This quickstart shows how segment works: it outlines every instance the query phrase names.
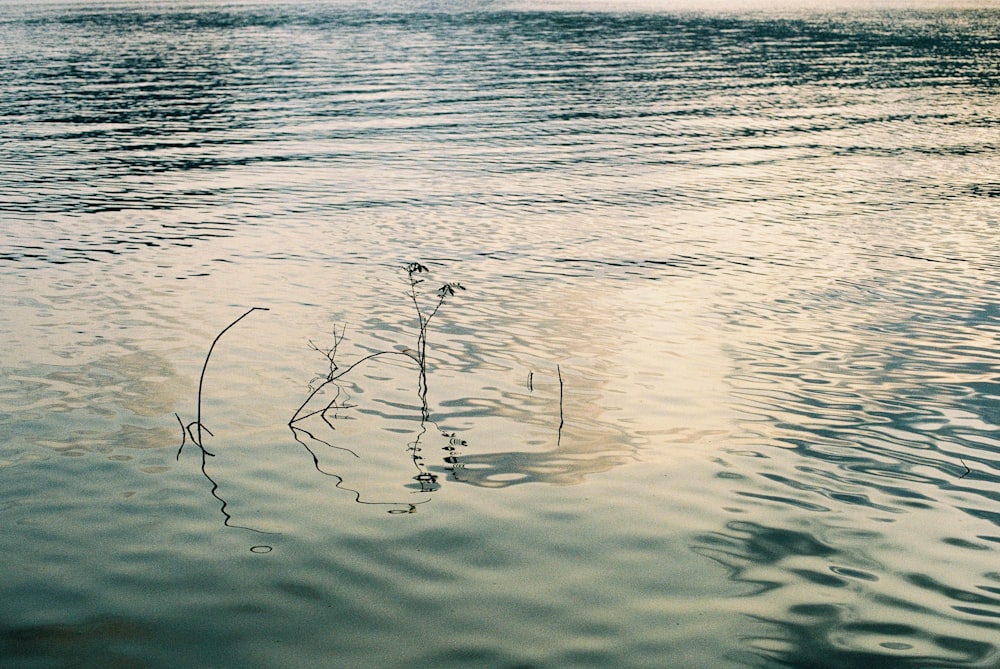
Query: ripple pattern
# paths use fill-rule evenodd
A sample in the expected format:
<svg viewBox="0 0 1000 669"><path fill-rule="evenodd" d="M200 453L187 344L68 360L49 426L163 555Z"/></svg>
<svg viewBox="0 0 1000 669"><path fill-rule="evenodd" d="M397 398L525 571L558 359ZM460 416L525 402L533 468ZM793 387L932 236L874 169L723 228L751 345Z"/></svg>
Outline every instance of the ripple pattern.
<svg viewBox="0 0 1000 669"><path fill-rule="evenodd" d="M612 11L574 0L555 10L484 1L167 3L5 3L0 29L0 551L10 558L0 590L0 655L20 666L333 666L662 667L992 667L1000 665L1000 275L997 92L1000 85L1000 13L995 8L688 11L667 7ZM442 281L467 287L433 317L423 380L410 355ZM254 306L261 309L225 337L204 368L206 349L227 322ZM338 365L390 350L333 385L332 344ZM407 293L406 262L427 264L419 298ZM197 391L204 436L185 432ZM305 399L302 422L287 422Z"/></svg>

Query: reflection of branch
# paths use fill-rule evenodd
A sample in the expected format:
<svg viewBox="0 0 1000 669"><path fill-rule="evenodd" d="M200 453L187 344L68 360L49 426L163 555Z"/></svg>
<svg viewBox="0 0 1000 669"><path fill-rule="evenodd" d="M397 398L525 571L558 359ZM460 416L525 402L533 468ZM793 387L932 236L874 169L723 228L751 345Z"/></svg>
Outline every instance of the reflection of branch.
<svg viewBox="0 0 1000 669"><path fill-rule="evenodd" d="M182 440L176 456L178 461L185 445L189 438L199 449L201 453L201 461L200 466L202 474L212 485L211 493L221 504L220 512L225 516L224 526L244 529L263 534L275 534L244 526L236 525L231 522L232 517L227 510L227 503L218 493L218 484L209 474L207 470L207 458L216 456L204 447L203 434L215 435L202 423L203 389L209 361L216 345L225 333L254 311L266 311L270 309L259 307L252 307L221 330L212 341L204 361L199 379L197 395L196 420L185 425L183 421L178 414L174 414L181 428Z"/></svg>
<svg viewBox="0 0 1000 669"><path fill-rule="evenodd" d="M420 454L422 450L420 443L427 430L426 423L428 419L421 418L420 431L415 438L409 445L409 449L413 463L418 472L413 478L418 482L421 492L434 492L440 488L437 482L438 477L427 470L424 464L424 458Z"/></svg>
<svg viewBox="0 0 1000 669"><path fill-rule="evenodd" d="M431 420L427 399L427 333L430 322L438 312L448 297L456 295L456 290L465 290L459 283L446 283L436 290L437 300L427 312L421 306L417 288L424 280L417 275L429 272L428 267L415 262L405 265L409 283L409 297L416 312L418 328L416 350L406 349L399 351L378 351L365 356L343 369L336 363L336 353L346 331L343 327L339 334L334 328L334 341L330 348L323 350L310 341L311 347L325 356L328 362L328 372L315 387L310 383L310 392L294 412L288 422L293 438L311 454L315 468L321 473L338 479L337 487L353 492L358 503L399 505L391 502L370 502L361 499L361 492L343 486L343 477L320 469L318 457L306 442L305 438L324 445L345 450L358 457L355 452L320 439L302 426L303 421L318 415L332 432L336 429L327 414L332 409L350 408L343 404L338 404L342 389L337 382L363 363L385 356L404 356L416 362L418 369L418 397L420 401L421 430L408 446L411 459L417 470L417 475L412 478L419 483L420 492L432 492L438 489L437 476L426 469L421 452L420 442L427 430L426 423ZM311 408L318 396L331 384L337 388L334 398L318 408ZM415 511L411 504L409 512Z"/></svg>
<svg viewBox="0 0 1000 669"><path fill-rule="evenodd" d="M182 436L181 450L186 443L186 436L192 436L192 440L199 449L201 454L200 468L203 475L212 485L210 493L214 497L221 503L220 510L224 517L224 526L247 530L262 534L277 534L279 533L263 531L253 528L232 523L232 516L228 513L227 508L228 504L218 493L218 484L207 471L207 457L215 457L215 455L204 448L201 444L194 440L191 430L192 425L185 426L179 416L175 412L175 416L181 426ZM179 449L178 456L181 454Z"/></svg>
<svg viewBox="0 0 1000 669"><path fill-rule="evenodd" d="M464 463L459 459L462 453L458 451L458 447L468 447L468 442L458 437L456 432L449 434L442 431L442 436L449 439L448 445L442 448L449 454L444 458L444 462L449 465L446 470L452 472L452 478L457 481L464 480L459 477L459 470L464 468Z"/></svg>
<svg viewBox="0 0 1000 669"><path fill-rule="evenodd" d="M391 509L388 513L415 513L417 505L429 502L430 498L417 502L382 502L363 500L360 491L345 486L343 477L331 472L325 471L320 465L319 458L313 449L300 437L300 433L313 440L331 447L333 445L318 438L306 429L290 424L294 440L305 448L312 458L314 467L319 473L337 480L335 487L353 493L355 502L366 505L381 506L406 507L405 509ZM349 452L354 452L344 448Z"/></svg>
<svg viewBox="0 0 1000 669"><path fill-rule="evenodd" d="M459 283L444 283L435 292L437 299L422 306L417 287L425 281L419 275L430 272L426 266L413 262L404 266L409 282L408 296L416 311L418 332L415 350L377 351L364 356L342 370L336 360L338 348L345 335L346 327L342 327L339 333L334 328L332 346L324 349L309 341L310 346L326 358L328 368L325 374L310 381L308 395L296 409L287 423L294 440L305 448L312 458L314 466L320 473L337 479L336 486L353 493L356 503L393 506L389 513L413 513L417 504L426 503L429 499L414 503L405 502L377 502L364 500L360 491L347 487L342 476L322 470L316 451L310 442L345 451L358 458L358 453L320 438L304 427L304 421L317 416L332 432L336 429L330 417L336 419L336 410L351 408L340 399L343 390L338 382L360 365L387 356L404 356L416 362L418 373L417 393L420 401L420 431L408 445L409 456L418 472L413 478L425 494L439 489L438 476L427 469L422 454L421 441L427 432L427 423L432 422L428 405L427 360L427 340L429 325L448 298L465 289ZM181 428L182 439L176 457L178 461L188 440L201 451L201 473L211 484L211 494L220 502L225 526L261 531L233 524L227 503L218 493L219 485L208 472L207 460L215 455L204 446L204 436L215 436L203 423L203 404L205 380L209 363L216 346L226 333L254 311L268 309L254 306L231 322L216 335L208 349L198 380L196 419L186 424L179 415L174 414ZM450 435L449 455L445 459L453 472L458 465L454 447L454 435ZM337 389L334 397L323 405L318 398L332 385Z"/></svg>

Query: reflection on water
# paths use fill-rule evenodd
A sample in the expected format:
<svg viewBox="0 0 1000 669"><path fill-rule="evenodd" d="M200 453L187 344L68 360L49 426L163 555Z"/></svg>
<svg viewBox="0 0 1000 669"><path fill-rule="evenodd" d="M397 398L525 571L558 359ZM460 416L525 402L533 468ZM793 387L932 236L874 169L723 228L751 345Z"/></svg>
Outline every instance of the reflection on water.
<svg viewBox="0 0 1000 669"><path fill-rule="evenodd" d="M1000 310L995 109L1000 17L994 9L675 11L547 11L471 3L408 7L281 3L7 5L0 21L0 522L5 581L0 586L0 655L18 666L399 666L664 667L885 666L995 667L1000 657L1000 474ZM434 289L415 300L400 264L414 258L438 280L465 286L437 312ZM266 310L214 336L254 304Z"/></svg>
<svg viewBox="0 0 1000 669"><path fill-rule="evenodd" d="M288 424L292 439L306 451L316 472L335 480L335 487L353 494L356 503L389 507L389 513L414 513L447 480L493 488L525 483L579 484L587 475L609 470L635 458L626 432L600 421L601 410L592 403L601 396L592 388L583 393L573 386L567 394L560 365L555 370L557 385L540 372L529 371L524 391L509 389L496 396L441 400L433 412L428 401L428 355L426 343L433 320L449 297L454 300L459 283L446 283L428 303L421 283L432 281L425 266L412 264L408 276L417 329L416 348L370 351L356 360L345 361L336 355L348 331L334 328L331 342L321 346L310 341L310 348L325 358L328 370L312 379L305 400L291 413ZM202 405L208 401L203 386L216 345L226 346L225 336L254 312L269 309L254 306L220 330L208 348L197 390L197 418L187 422L175 413L181 432L178 461L188 443L200 451L200 467L228 527L257 530L234 522L209 462L217 455L206 447L207 440L217 437L202 418ZM442 424L475 424L496 420L508 425L532 425L530 432L508 428L504 452L481 452L464 437L473 432L448 430Z"/></svg>
<svg viewBox="0 0 1000 669"><path fill-rule="evenodd" d="M893 666L983 666L995 657L996 645L953 634L963 613L984 616L978 623L984 631L1000 629L994 609L999 602L997 587L982 583L974 590L956 590L922 574L902 574L888 579L896 583L884 583L881 574L886 567L862 558L856 548L845 552L809 533L743 521L728 522L726 530L701 537L695 550L729 568L732 579L750 585L749 597L775 591L771 599L784 602L787 608L781 612L762 610L752 614L754 618L774 626L775 634L742 639L763 656L786 666L854 667L889 663ZM900 581L935 591L949 600L978 604L987 607L953 606L952 611L898 596ZM877 541L878 533L857 533L856 537Z"/></svg>

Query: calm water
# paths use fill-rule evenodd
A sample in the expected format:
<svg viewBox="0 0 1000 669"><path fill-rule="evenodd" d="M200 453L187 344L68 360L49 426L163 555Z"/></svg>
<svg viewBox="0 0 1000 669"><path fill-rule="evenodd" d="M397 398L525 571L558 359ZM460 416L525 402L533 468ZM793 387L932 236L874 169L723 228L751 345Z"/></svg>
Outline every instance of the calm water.
<svg viewBox="0 0 1000 669"><path fill-rule="evenodd" d="M594 7L390 6L142 3L2 6L0 29L0 661L2 667L1000 667L1000 106L1000 9L848 11L600 12ZM419 349L420 324L403 265L423 263L416 299L426 318L444 282L461 282L427 325L426 406L417 363L400 350ZM198 405L199 377L214 337L253 306L212 348Z"/></svg>

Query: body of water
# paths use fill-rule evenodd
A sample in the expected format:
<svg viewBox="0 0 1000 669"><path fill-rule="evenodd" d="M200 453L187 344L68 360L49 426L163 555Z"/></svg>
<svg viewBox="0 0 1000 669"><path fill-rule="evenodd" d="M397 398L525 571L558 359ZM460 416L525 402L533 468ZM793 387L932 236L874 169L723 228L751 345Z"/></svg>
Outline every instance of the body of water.
<svg viewBox="0 0 1000 669"><path fill-rule="evenodd" d="M507 5L184 4L166 3L2 5L0 38L0 667L998 667L1000 661L1000 8L714 10Z"/></svg>

